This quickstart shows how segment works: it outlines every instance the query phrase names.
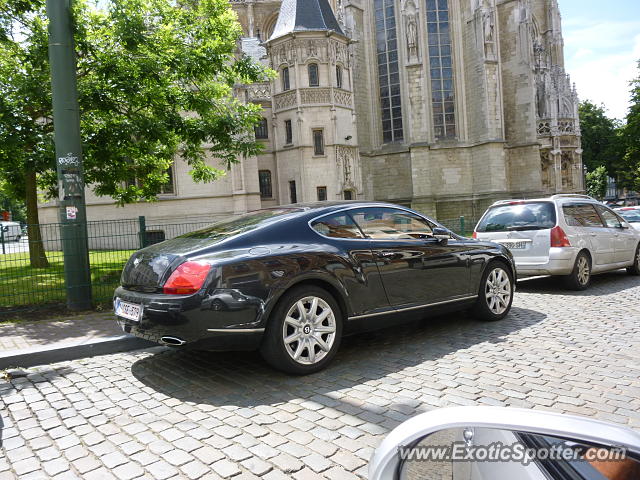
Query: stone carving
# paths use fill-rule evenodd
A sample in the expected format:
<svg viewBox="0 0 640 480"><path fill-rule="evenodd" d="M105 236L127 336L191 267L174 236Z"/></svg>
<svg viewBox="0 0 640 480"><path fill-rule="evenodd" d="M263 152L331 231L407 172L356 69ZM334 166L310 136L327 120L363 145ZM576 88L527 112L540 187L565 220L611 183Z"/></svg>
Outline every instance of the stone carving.
<svg viewBox="0 0 640 480"><path fill-rule="evenodd" d="M276 111L287 109L296 106L296 91L289 91L276 95L274 98L274 106Z"/></svg>
<svg viewBox="0 0 640 480"><path fill-rule="evenodd" d="M343 177L343 182L344 186L355 186L354 180L356 175L357 149L354 147L343 145L336 145L336 162L338 167L342 167Z"/></svg>
<svg viewBox="0 0 640 480"><path fill-rule="evenodd" d="M561 157L561 174L562 186L563 190L570 190L573 186L572 170L571 168L572 164L572 160L571 153L567 152L562 152Z"/></svg>
<svg viewBox="0 0 640 480"><path fill-rule="evenodd" d="M541 152L541 178L543 190L548 191L552 190L552 180L554 176L554 170L549 156L549 152Z"/></svg>
<svg viewBox="0 0 640 480"><path fill-rule="evenodd" d="M349 68L350 65L350 58L349 49L347 45L343 43L334 40L330 40L328 45L329 55L329 59L332 64L341 63Z"/></svg>
<svg viewBox="0 0 640 480"><path fill-rule="evenodd" d="M559 121L558 124L559 133L562 135L563 134L575 134L575 122L572 120L566 120L564 121Z"/></svg>
<svg viewBox="0 0 640 480"><path fill-rule="evenodd" d="M405 26L406 44L408 63L415 63L419 61L419 44L418 11L415 2L412 0L408 0L404 3L403 10Z"/></svg>
<svg viewBox="0 0 640 480"><path fill-rule="evenodd" d="M496 60L495 24L495 11L486 1L482 17L482 26L485 58L489 60Z"/></svg>
<svg viewBox="0 0 640 480"><path fill-rule="evenodd" d="M538 122L537 132L538 136L549 136L551 133L551 129L550 122L546 121L541 121L543 122Z"/></svg>
<svg viewBox="0 0 640 480"><path fill-rule="evenodd" d="M265 83L259 83L253 84L248 86L247 90L248 94L248 101L254 101L269 100L271 97L271 89L269 83L263 82Z"/></svg>
<svg viewBox="0 0 640 480"><path fill-rule="evenodd" d="M352 107L352 94L347 91L338 89L334 89L334 103L343 106Z"/></svg>
<svg viewBox="0 0 640 480"><path fill-rule="evenodd" d="M318 53L319 49L319 42L315 40L307 40L306 43L306 52L307 58L312 57L320 58L319 57Z"/></svg>
<svg viewBox="0 0 640 480"><path fill-rule="evenodd" d="M337 0L336 5L336 18L341 27L344 29L345 25L345 17L344 8L342 0Z"/></svg>
<svg viewBox="0 0 640 480"><path fill-rule="evenodd" d="M300 89L301 101L302 104L325 104L330 103L330 89L326 88L311 88L307 89Z"/></svg>

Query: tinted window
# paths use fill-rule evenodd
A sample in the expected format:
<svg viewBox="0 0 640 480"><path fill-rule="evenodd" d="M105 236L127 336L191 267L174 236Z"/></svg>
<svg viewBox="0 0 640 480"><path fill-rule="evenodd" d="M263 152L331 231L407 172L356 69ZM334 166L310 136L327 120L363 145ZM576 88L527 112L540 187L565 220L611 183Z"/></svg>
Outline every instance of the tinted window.
<svg viewBox="0 0 640 480"><path fill-rule="evenodd" d="M563 212L567 225L572 226L595 227L603 227L603 223L592 204L572 204L563 206Z"/></svg>
<svg viewBox="0 0 640 480"><path fill-rule="evenodd" d="M279 209L270 209L260 210L217 222L203 229L180 236L180 238L202 238L213 239L217 241L221 241L225 239L263 226L278 220L291 213L301 211L300 209L290 208L283 208Z"/></svg>
<svg viewBox="0 0 640 480"><path fill-rule="evenodd" d="M621 211L619 212L622 217L628 222L633 223L640 223L640 210L631 210L627 211Z"/></svg>
<svg viewBox="0 0 640 480"><path fill-rule="evenodd" d="M409 212L387 208L369 208L350 212L357 224L368 238L389 240L392 239L420 239L432 236L432 230L430 225L420 217Z"/></svg>
<svg viewBox="0 0 640 480"><path fill-rule="evenodd" d="M549 229L554 227L556 223L555 205L550 202L533 202L529 203L521 203L502 205L491 207L476 228L478 232L508 231L519 230L532 230Z"/></svg>
<svg viewBox="0 0 640 480"><path fill-rule="evenodd" d="M597 206L596 208L604 220L607 227L614 228L621 228L621 223L617 216L612 212L601 206Z"/></svg>
<svg viewBox="0 0 640 480"><path fill-rule="evenodd" d="M322 235L335 238L364 238L362 233L348 214L344 213L335 213L316 220L311 224L312 228Z"/></svg>

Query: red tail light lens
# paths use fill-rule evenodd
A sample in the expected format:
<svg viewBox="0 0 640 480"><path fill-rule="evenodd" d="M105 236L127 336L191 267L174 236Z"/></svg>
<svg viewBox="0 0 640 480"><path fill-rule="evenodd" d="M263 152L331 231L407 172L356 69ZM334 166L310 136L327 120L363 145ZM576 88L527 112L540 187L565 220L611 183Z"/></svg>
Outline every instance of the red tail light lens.
<svg viewBox="0 0 640 480"><path fill-rule="evenodd" d="M210 264L204 262L194 261L188 261L180 265L171 275L163 287L164 294L193 294L200 290L211 268Z"/></svg>
<svg viewBox="0 0 640 480"><path fill-rule="evenodd" d="M474 231L472 234L472 238L477 239L477 232Z"/></svg>
<svg viewBox="0 0 640 480"><path fill-rule="evenodd" d="M550 247L569 247L571 246L570 242L562 228L559 226L555 226L557 227L552 228L550 232Z"/></svg>

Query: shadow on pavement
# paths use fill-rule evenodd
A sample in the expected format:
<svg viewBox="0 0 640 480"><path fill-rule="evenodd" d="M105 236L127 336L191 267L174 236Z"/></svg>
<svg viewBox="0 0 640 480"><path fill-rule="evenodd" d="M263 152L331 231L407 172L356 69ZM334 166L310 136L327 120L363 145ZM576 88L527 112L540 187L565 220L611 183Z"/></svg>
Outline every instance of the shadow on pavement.
<svg viewBox="0 0 640 480"><path fill-rule="evenodd" d="M369 382L390 388L401 381L390 375L411 367L426 364L410 374L416 377L416 390L424 379L431 379L428 363L477 344L499 344L512 333L529 327L543 320L547 316L536 311L514 307L508 317L498 322L479 322L464 313L455 313L371 333L358 334L344 339L337 356L328 368L316 374L301 377L287 376L268 367L257 352L212 353L165 350L135 362L132 366L132 374L144 384L159 392L183 401L216 406L254 407L260 405L273 405L295 399L306 399L353 414L360 412L380 413L372 402L362 406L353 406L341 399L344 395L341 391ZM390 408L404 415L419 413L418 404L404 404L400 397L397 402L386 406L382 411ZM366 400L368 389L364 389L362 398Z"/></svg>
<svg viewBox="0 0 640 480"><path fill-rule="evenodd" d="M597 296L608 295L637 287L640 283L640 277L627 274L625 270L617 270L615 271L594 275L590 286L587 290L581 291L573 291L568 289L563 285L562 278L558 277L537 277L529 279L522 279L517 282L517 292L541 294L583 296Z"/></svg>

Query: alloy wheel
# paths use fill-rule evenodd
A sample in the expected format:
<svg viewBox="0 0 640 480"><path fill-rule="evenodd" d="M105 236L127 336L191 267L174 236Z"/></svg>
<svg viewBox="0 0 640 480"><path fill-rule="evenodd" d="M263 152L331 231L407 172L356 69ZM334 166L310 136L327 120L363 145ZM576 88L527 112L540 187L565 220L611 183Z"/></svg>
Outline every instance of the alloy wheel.
<svg viewBox="0 0 640 480"><path fill-rule="evenodd" d="M511 283L508 275L504 269L498 267L493 269L488 276L485 285L485 294L488 308L494 315L500 315L506 311L509 306L512 293L511 288Z"/></svg>
<svg viewBox="0 0 640 480"><path fill-rule="evenodd" d="M330 352L336 337L336 321L334 313L329 304L321 298L316 296L308 296L299 300L291 306L286 315L283 325L282 335L286 351L295 362L306 365L311 365L320 361Z"/></svg>
<svg viewBox="0 0 640 480"><path fill-rule="evenodd" d="M585 286L589 282L590 272L589 262L585 255L578 258L577 269L577 278L580 284Z"/></svg>

